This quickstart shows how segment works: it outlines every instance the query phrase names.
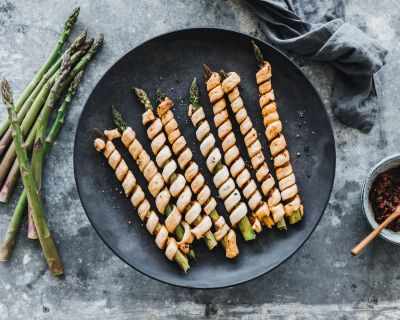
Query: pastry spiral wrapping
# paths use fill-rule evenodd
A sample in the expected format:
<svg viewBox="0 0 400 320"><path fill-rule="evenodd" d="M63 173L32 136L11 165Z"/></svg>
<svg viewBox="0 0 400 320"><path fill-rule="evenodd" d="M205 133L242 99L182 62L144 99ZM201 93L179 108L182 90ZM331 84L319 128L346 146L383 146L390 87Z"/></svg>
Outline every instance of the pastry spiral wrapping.
<svg viewBox="0 0 400 320"><path fill-rule="evenodd" d="M104 131L105 136L110 140L120 137L122 142L138 165L139 169L148 183L148 190L155 199L156 207L161 214L165 214L167 206L171 206L172 210L165 219L165 226L169 232L173 233L177 226L181 224L185 231L183 237L178 243L179 249L185 253L189 253L189 244L193 242L190 226L182 220L182 209L177 205L171 205L171 191L165 186L164 181L154 162L143 148L140 142L136 138L136 133L128 126L121 135L117 129Z"/></svg>
<svg viewBox="0 0 400 320"><path fill-rule="evenodd" d="M228 97L230 104L230 106L240 127L240 131L244 138L245 145L258 181L261 185L261 191L267 198L267 203L274 221L277 222L283 218L285 214L284 208L281 202L281 194L275 183L275 179L270 172L268 165L265 160L266 159L262 150L261 143L258 138L258 134L256 130L253 126L252 122L245 107L238 87L240 83L240 76L234 72L229 72L222 83L222 88L224 92ZM273 222L268 220L264 222L268 225L274 224Z"/></svg>
<svg viewBox="0 0 400 320"><path fill-rule="evenodd" d="M159 218L156 212L152 210L149 202L146 198L144 193L140 186L136 183L136 179L119 152L110 139L106 142L98 137L94 142L94 146L98 152L102 152L109 164L115 172L117 179L122 182L122 185L125 195L131 197L131 202L135 209L136 209L140 219L146 223L146 228L151 235L155 236L155 240L156 244L160 249L165 250L165 254L169 260L173 260L177 258L176 255L179 254L179 259L184 259L186 264L188 263L187 258L179 251L178 244L174 238L169 235L169 232L165 226L159 222Z"/></svg>
<svg viewBox="0 0 400 320"><path fill-rule="evenodd" d="M200 148L202 155L206 158L207 166L210 172L214 174L213 182L219 192L220 197L224 202L225 207L230 215L229 218L233 227L243 218L247 215L247 207L243 201L242 201L240 192L238 191L226 165L222 163L222 157L219 148L215 146L216 141L213 135L210 131L210 127L206 118L202 106L194 110L192 104L189 107L189 115L193 124L197 128L196 135L199 142L201 142Z"/></svg>
<svg viewBox="0 0 400 320"><path fill-rule="evenodd" d="M220 75L216 72L212 72L206 83L209 99L212 104L215 125L218 131L218 136L222 143L222 148L225 154L224 157L225 162L230 168L231 175L236 179L237 186L242 190L243 194L247 201L250 209L253 213L253 224L255 231L261 232L261 227L260 222L270 215L270 211L268 205L263 199L261 194L255 182L252 178L249 171L246 166L244 161L236 144L236 138L232 128L232 124L229 118L223 89L222 88ZM240 131L249 130L249 124L245 122Z"/></svg>
<svg viewBox="0 0 400 320"><path fill-rule="evenodd" d="M226 258L233 258L237 256L239 252L236 242L236 236L235 231L231 229L222 216L219 216L216 210L217 203L215 199L211 194L210 188L206 185L204 175L199 171L199 167L193 159L193 155L187 144L185 137L181 133L173 114L172 110L173 102L169 98L165 97L163 101L157 106L157 113L167 134L167 138L172 147L172 151L178 158L178 163L180 167L184 172L185 177L190 186L193 193L197 195L197 200L203 208L204 212L212 218L216 231L214 235L217 241L225 240Z"/></svg>
<svg viewBox="0 0 400 320"><path fill-rule="evenodd" d="M299 196L294 172L290 161L290 157L282 130L282 123L279 117L273 89L271 84L272 70L271 65L265 60L256 74L256 80L259 87L259 93L260 95L259 102L262 112L266 136L270 144L270 151L274 161L274 166L276 170L276 175L284 206L285 214L290 217L294 212L299 211L302 217L304 209Z"/></svg>
<svg viewBox="0 0 400 320"><path fill-rule="evenodd" d="M186 178L181 173L176 173L178 166L176 162L172 157L172 152L170 148L166 143L166 137L163 131L163 126L160 118L156 117L151 109L147 109L142 116L142 123L147 129L147 135L151 142L151 147L153 152L156 157L156 162L159 167L163 169L162 174L162 178L164 182L170 184L170 192L173 198L177 198L177 207L183 212L185 212L185 220L189 225L193 224L196 226L190 230L197 239L201 239L206 233L211 232L211 237L215 239L211 231L212 221L208 215L202 215L202 208L199 202L192 199L192 193L191 189L187 184ZM178 128L176 121L165 128L168 133ZM186 158L178 159L181 165Z"/></svg>

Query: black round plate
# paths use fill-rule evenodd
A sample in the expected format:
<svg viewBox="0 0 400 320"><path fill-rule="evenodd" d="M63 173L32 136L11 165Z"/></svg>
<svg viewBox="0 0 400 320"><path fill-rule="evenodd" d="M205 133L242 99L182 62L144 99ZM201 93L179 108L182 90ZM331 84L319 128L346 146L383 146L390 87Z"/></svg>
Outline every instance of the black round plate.
<svg viewBox="0 0 400 320"><path fill-rule="evenodd" d="M111 105L117 106L129 125L133 127L142 143L150 154L149 142L141 122L142 108L130 90L133 85L139 86L146 90L154 101L155 86L159 85L175 102L175 115L214 194L217 195L194 135L194 130L187 114L189 85L195 76L199 80L202 103L213 125L212 115L205 91L202 64L206 63L214 70L236 71L242 78L241 93L255 127L259 131L265 154L269 154L264 134L255 78L257 67L249 42L254 39L247 35L219 29L199 28L178 31L159 36L140 45L125 55L113 65L98 83L88 99L80 118L75 138L74 155L74 167L76 183L82 204L94 228L112 251L133 268L155 279L174 285L195 288L216 288L235 285L253 279L270 271L292 256L309 237L319 222L329 199L334 178L335 166L335 148L333 132L326 110L316 90L303 73L287 57L266 43L257 41L266 59L270 60L273 70L273 84L288 146L291 153L300 193L305 209L305 214L302 222L288 228L287 232L275 230L264 230L255 241L245 243L237 231L240 253L238 258L232 261L225 259L223 249L219 247L209 253L203 242L197 241L194 247L199 261L191 262L191 268L186 275L174 263L170 263L143 226L129 200L121 194L121 187L103 156L97 153L93 146L94 135L93 128L112 129ZM147 186L136 166L120 142L116 142L126 161L137 177L142 189L147 190ZM242 154L248 160L239 131L238 133ZM226 213L220 202L219 209L221 213Z"/></svg>

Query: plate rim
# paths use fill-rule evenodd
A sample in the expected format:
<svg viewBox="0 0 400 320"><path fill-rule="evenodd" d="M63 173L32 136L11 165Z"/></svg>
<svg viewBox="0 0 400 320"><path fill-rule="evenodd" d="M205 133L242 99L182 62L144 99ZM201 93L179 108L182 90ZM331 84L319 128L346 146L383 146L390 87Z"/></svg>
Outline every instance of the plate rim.
<svg viewBox="0 0 400 320"><path fill-rule="evenodd" d="M104 72L96 82L84 103L78 118L74 136L73 157L73 167L75 184L80 202L85 213L88 219L96 233L107 247L121 260L126 264L135 270L148 277L159 282L170 285L182 288L206 290L229 288L255 280L271 272L293 257L298 251L308 240L314 232L316 228L319 224L327 208L331 196L336 175L336 143L332 123L330 119L329 114L317 89L306 74L283 52L271 44L247 33L219 27L189 27L161 33L140 42L131 49L119 56ZM215 286L207 286L189 285L173 282L158 278L146 272L144 268L140 269L139 267L131 265L108 244L95 226L95 224L87 213L87 209L82 201L80 189L77 179L76 165L75 164L77 155L77 145L76 141L78 132L78 127L81 122L83 112L95 89L105 76L112 68L133 51L149 42L153 41L166 36L170 36L176 33L189 32L192 31L215 31L231 33L242 36L247 37L268 47L282 56L295 68L302 74L309 83L316 94L318 99L323 107L323 111L328 120L329 124L328 128L332 138L333 144L333 155L334 153L332 179L329 189L329 195L321 213L311 231L303 241L299 243L295 250L279 262L272 266L270 269L243 279L234 283Z"/></svg>

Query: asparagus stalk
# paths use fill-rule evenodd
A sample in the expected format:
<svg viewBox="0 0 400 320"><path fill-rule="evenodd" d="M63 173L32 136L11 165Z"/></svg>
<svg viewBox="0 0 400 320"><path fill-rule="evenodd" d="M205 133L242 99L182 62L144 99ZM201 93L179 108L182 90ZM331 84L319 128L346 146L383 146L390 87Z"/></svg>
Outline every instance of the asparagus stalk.
<svg viewBox="0 0 400 320"><path fill-rule="evenodd" d="M53 64L55 60L59 54L64 44L68 38L70 34L72 28L76 22L80 11L80 7L76 7L72 12L65 23L63 30L52 52L47 60L39 70L35 76L24 90L19 99L15 105L16 112L18 112L21 108L24 103L41 80L43 76L46 72ZM0 137L4 134L8 128L10 123L8 120L3 120L0 125Z"/></svg>
<svg viewBox="0 0 400 320"><path fill-rule="evenodd" d="M50 114L57 100L57 92L71 69L71 62L70 55L68 52L65 56L55 82L51 90L43 108L43 113L40 114L37 120L38 126L32 156L32 172L35 182L37 192L40 196L43 161L43 144ZM32 218L32 207L28 206L28 238L33 239L37 239L38 237Z"/></svg>
<svg viewBox="0 0 400 320"><path fill-rule="evenodd" d="M39 197L36 191L35 183L32 175L32 171L28 161L27 153L23 145L22 131L20 126L14 106L13 101L11 88L6 80L3 80L1 84L1 89L3 100L6 106L13 130L13 138L16 151L19 162L19 166L28 201L33 208L33 216L36 228L37 228L39 239L48 265L51 271L55 275L60 275L64 272L61 260L52 238L44 215L44 211Z"/></svg>
<svg viewBox="0 0 400 320"><path fill-rule="evenodd" d="M72 54L76 52L82 48L79 53L79 54L74 57L75 62L82 54L82 53L87 51L91 45L91 41L85 42L87 34L85 30L75 39L73 43L64 53L52 66L43 76L40 81L32 92L27 99L26 99L18 113L18 119L20 123L21 123L30 108L38 95L41 91L46 82L54 76L60 67L63 60L66 54ZM5 152L12 139L11 134L11 127L7 126L9 127L0 140L0 156ZM9 119L3 120L9 125Z"/></svg>
<svg viewBox="0 0 400 320"><path fill-rule="evenodd" d="M112 112L112 116L114 124L116 125L121 134L127 129L127 127L126 123L122 117L122 116L115 107L113 107ZM181 223L175 228L174 232L179 242L183 239L185 231L184 227L182 223ZM172 203L169 203L165 208L165 214L167 217L172 213L173 209L173 207ZM194 251L190 248L188 255L191 259L195 260L195 255Z"/></svg>
<svg viewBox="0 0 400 320"><path fill-rule="evenodd" d="M280 120L271 83L272 72L270 64L265 60L258 46L252 41L253 52L259 66L259 70L256 75L257 83L259 87L260 100L260 106L262 110L263 117L265 118L271 114L274 116L274 121L264 122L267 138L270 143L270 150L274 160L274 165L276 170L276 174L283 201L285 213L289 218L289 223L294 224L302 220L303 212L303 206L300 199L295 181L295 176L290 161L290 157L282 131L282 124ZM277 224L279 229L287 228L283 217ZM275 145L275 149L278 144L281 148L278 154L273 148ZM281 158L278 163L276 159Z"/></svg>
<svg viewBox="0 0 400 320"><path fill-rule="evenodd" d="M146 111L152 111L153 107L145 91L139 88L133 88L133 92L134 91L138 99L145 108ZM217 244L215 237L211 231L212 230L208 230L203 236L206 244L209 250L212 250ZM194 220L192 224L197 227L202 223L204 219L210 218L205 215L203 216L201 211L198 215ZM178 174L174 172L167 180L163 177L165 182L171 186L172 186L175 181L179 178ZM187 213L191 209L192 203L196 203L201 208L200 204L196 201L192 201L194 202L188 204L184 209ZM178 167L175 160L170 158L164 163L163 168L167 166L169 162L175 162L176 167ZM169 150L170 154L172 154L171 150L168 146L164 144L164 149L166 146ZM156 157L159 154L153 151L153 153ZM185 185L187 185L186 177L184 179ZM152 121L150 121L148 125L151 125ZM143 122L144 126L146 124ZM149 139L151 137L148 135Z"/></svg>
<svg viewBox="0 0 400 320"><path fill-rule="evenodd" d="M29 131L33 123L33 127L29 133L26 143L27 148L32 148L37 128L37 123L34 123L36 116L46 99L52 86L53 87L56 76L55 74L46 84L43 88L41 92L37 97L31 108L25 118L21 126L23 126ZM103 35L100 35L90 48L88 52L81 58L79 62L72 70L58 91L57 95L58 99L66 90L73 79L80 71L84 69L92 57L97 51L102 44L104 39ZM0 164L0 184L2 184L16 156L14 144L11 144ZM81 49L71 57L71 62L74 63L80 56Z"/></svg>
<svg viewBox="0 0 400 320"><path fill-rule="evenodd" d="M27 202L27 196L25 190L23 190L13 214L1 247L0 248L0 261L8 261L11 255L21 223L22 218L26 208ZM69 88L65 98L59 109L58 108L57 116L45 140L43 151L43 161L46 161L51 148L64 122L65 116L71 103L72 99L76 92L78 86L82 77L83 71L80 71L74 79ZM18 169L18 162L16 162Z"/></svg>
<svg viewBox="0 0 400 320"><path fill-rule="evenodd" d="M250 241L255 239L256 235L247 216L246 215L238 222L238 226L242 234L245 241ZM192 115L198 110L202 108L200 104L200 97L198 87L196 81L196 77L192 82L189 93L189 98L191 103ZM222 163L221 159L216 165L214 171L210 173L215 175L226 166ZM201 124L202 120L197 125L198 128ZM231 209L231 213L233 213L235 209ZM236 205L239 207L241 202ZM209 157L210 153L206 156ZM207 121L206 119L202 122ZM219 187L216 185L217 189ZM201 142L203 141L198 140ZM235 191L231 192L234 193Z"/></svg>

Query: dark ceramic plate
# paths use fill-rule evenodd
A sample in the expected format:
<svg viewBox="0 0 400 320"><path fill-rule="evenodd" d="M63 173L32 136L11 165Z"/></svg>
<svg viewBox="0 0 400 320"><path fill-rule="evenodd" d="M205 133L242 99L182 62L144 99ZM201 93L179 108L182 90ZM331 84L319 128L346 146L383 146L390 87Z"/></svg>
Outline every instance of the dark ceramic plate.
<svg viewBox="0 0 400 320"><path fill-rule="evenodd" d="M190 29L173 32L154 38L133 49L113 65L98 83L88 99L81 116L75 137L74 156L75 179L82 204L94 228L112 251L133 268L155 279L171 284L194 288L216 288L235 285L253 279L270 271L285 261L301 247L316 227L322 216L330 195L335 173L335 151L334 138L330 122L321 99L313 86L297 66L281 53L266 43L257 41L262 51L273 67L273 84L280 113L284 126L284 131L292 157L300 193L305 209L304 220L285 232L267 230L258 235L256 240L248 243L238 239L240 254L233 262L225 259L223 250L219 247L209 253L203 242L197 242L194 247L199 261L191 262L191 268L187 274L182 273L174 263L170 263L143 226L132 207L129 199L120 194L121 187L112 170L106 163L104 157L96 152L93 147L94 134L92 128L109 129L114 127L110 117L112 104L117 106L129 125L133 127L145 148L151 154L147 137L141 123L142 108L131 92L131 85L137 85L149 92L153 99L155 86L159 85L175 102L175 115L195 155L195 160L203 166L203 172L211 188L212 182L194 135L194 130L187 116L188 98L188 87L194 76L200 80L201 100L212 123L212 115L203 84L202 63L206 63L216 70L222 68L226 71L236 70L242 78L241 93L255 126L259 131L266 155L269 151L264 137L255 76L257 66L250 47L251 36L230 31L215 29ZM119 142L116 142L119 148L145 191L147 187L135 164ZM247 155L241 143L242 154ZM225 212L220 202L220 212Z"/></svg>

